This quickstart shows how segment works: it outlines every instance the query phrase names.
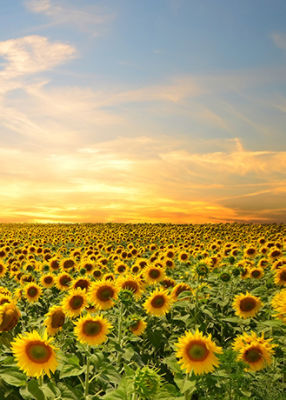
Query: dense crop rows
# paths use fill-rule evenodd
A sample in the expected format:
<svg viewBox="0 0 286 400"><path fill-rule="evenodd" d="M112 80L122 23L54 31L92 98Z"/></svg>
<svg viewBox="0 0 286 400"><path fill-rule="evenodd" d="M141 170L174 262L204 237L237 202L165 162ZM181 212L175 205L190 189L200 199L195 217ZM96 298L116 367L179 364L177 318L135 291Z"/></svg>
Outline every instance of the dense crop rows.
<svg viewBox="0 0 286 400"><path fill-rule="evenodd" d="M184 399L285 400L286 361L286 225L209 224L203 225L139 224L13 225L0 226L0 399L76 400L81 399L132 400L147 399L174 400Z"/></svg>

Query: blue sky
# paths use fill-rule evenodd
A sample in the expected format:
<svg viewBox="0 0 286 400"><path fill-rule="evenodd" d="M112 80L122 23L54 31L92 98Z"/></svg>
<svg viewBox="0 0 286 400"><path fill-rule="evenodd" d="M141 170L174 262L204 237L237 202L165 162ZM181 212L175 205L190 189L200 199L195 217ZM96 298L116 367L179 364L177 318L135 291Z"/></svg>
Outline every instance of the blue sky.
<svg viewBox="0 0 286 400"><path fill-rule="evenodd" d="M277 222L286 220L286 149L286 1L254 1L128 0L99 1L75 0L19 0L1 3L0 28L0 136L3 164L0 181L7 189L0 199L3 221L139 221L206 222L235 221Z"/></svg>

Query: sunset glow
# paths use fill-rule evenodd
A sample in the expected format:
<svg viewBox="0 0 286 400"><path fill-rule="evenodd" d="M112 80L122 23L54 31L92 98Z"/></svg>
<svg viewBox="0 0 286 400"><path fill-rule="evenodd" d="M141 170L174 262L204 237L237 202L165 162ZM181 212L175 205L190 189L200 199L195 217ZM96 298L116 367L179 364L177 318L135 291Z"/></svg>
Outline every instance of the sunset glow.
<svg viewBox="0 0 286 400"><path fill-rule="evenodd" d="M286 40L285 19L286 5L284 1L271 2L263 0L258 8L256 2L242 1L239 14L236 2L221 1L218 8L213 1L162 0L141 2L111 1L22 0L18 2L5 2L0 18L0 107L1 167L0 222L158 222L189 223L246 222L286 222Z"/></svg>

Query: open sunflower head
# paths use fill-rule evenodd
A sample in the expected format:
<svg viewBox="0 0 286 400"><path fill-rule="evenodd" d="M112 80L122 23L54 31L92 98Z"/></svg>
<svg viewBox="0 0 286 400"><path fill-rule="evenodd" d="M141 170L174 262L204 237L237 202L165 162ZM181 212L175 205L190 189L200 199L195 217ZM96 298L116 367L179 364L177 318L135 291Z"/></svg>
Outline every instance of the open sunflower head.
<svg viewBox="0 0 286 400"><path fill-rule="evenodd" d="M163 268L154 266L151 265L144 269L144 277L145 281L149 284L155 284L161 281L165 278L165 271Z"/></svg>
<svg viewBox="0 0 286 400"><path fill-rule="evenodd" d="M34 331L31 333L26 333L17 337L12 344L12 351L17 362L19 368L26 373L27 376L32 377L36 377L38 378L46 373L50 378L50 373L55 371L57 367L56 350L51 343L52 339L48 339L46 333L41 337L38 332Z"/></svg>
<svg viewBox="0 0 286 400"><path fill-rule="evenodd" d="M62 291L67 291L71 287L72 281L73 280L71 276L67 273L62 273L57 276L56 283L57 288Z"/></svg>
<svg viewBox="0 0 286 400"><path fill-rule="evenodd" d="M74 332L77 338L81 343L91 345L99 345L107 340L107 336L112 327L112 326L106 319L101 316L91 316L89 313L85 316L80 318L75 324Z"/></svg>
<svg viewBox="0 0 286 400"><path fill-rule="evenodd" d="M274 280L275 284L279 285L280 286L286 286L286 266L284 266L284 267L277 270L276 269Z"/></svg>
<svg viewBox="0 0 286 400"><path fill-rule="evenodd" d="M172 302L172 300L167 291L163 289L156 289L147 299L144 304L144 307L147 312L151 315L159 317L163 316L168 312L169 312Z"/></svg>
<svg viewBox="0 0 286 400"><path fill-rule="evenodd" d="M24 288L24 295L29 302L34 303L32 302L37 302L42 293L42 288L38 285L35 283L28 283Z"/></svg>
<svg viewBox="0 0 286 400"><path fill-rule="evenodd" d="M106 281L102 280L104 281L98 281L93 283L89 291L89 299L91 303L95 305L97 309L106 310L114 306L114 302L118 297L118 289L114 282L110 281Z"/></svg>
<svg viewBox="0 0 286 400"><path fill-rule="evenodd" d="M55 280L54 275L50 273L42 276L40 280L41 285L46 288L50 288L54 286Z"/></svg>
<svg viewBox="0 0 286 400"><path fill-rule="evenodd" d="M235 296L233 303L233 307L235 311L235 314L242 318L249 318L255 316L260 309L262 305L260 298L254 296L247 292L246 294L240 294Z"/></svg>
<svg viewBox="0 0 286 400"><path fill-rule="evenodd" d="M142 319L140 318L136 318L132 320L129 326L129 329L133 334L137 336L141 336L144 332L147 326L146 322Z"/></svg>
<svg viewBox="0 0 286 400"><path fill-rule="evenodd" d="M87 304L87 295L85 291L80 288L76 288L78 289L73 289L66 295L62 301L62 305L64 313L69 317L72 318L79 316L83 311L85 307Z"/></svg>
<svg viewBox="0 0 286 400"><path fill-rule="evenodd" d="M211 372L219 365L219 361L215 354L218 353L222 353L222 348L216 345L212 340L210 335L206 337L202 333L197 330L195 333L190 332L186 332L184 336L179 339L178 343L176 343L177 351L176 355L180 359L179 363L182 369L185 369L187 373L193 371L195 375Z"/></svg>
<svg viewBox="0 0 286 400"><path fill-rule="evenodd" d="M141 281L137 278L131 275L127 275L123 277L122 277L118 280L117 284L120 290L130 290L133 294L135 298L135 299L139 299L142 295L143 292L142 287Z"/></svg>

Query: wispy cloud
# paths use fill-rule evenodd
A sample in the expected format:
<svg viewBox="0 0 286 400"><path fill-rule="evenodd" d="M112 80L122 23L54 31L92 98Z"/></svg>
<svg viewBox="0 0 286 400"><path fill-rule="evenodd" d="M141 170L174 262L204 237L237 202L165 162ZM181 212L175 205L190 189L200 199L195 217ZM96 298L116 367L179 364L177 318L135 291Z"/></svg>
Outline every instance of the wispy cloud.
<svg viewBox="0 0 286 400"><path fill-rule="evenodd" d="M10 79L24 75L34 74L40 72L50 69L75 56L75 48L68 44L57 42L51 42L45 37L34 35L4 41L0 42L0 56L4 58L4 67L0 72L0 78Z"/></svg>
<svg viewBox="0 0 286 400"><path fill-rule="evenodd" d="M271 33L271 37L276 47L277 47L283 50L286 50L286 33L282 32Z"/></svg>
<svg viewBox="0 0 286 400"><path fill-rule="evenodd" d="M29 0L24 3L30 12L45 15L49 20L51 25L60 25L67 24L73 27L75 27L82 31L86 31L91 32L95 36L99 35L102 31L103 27L114 19L114 14L110 12L106 11L106 9L95 5L83 7L84 6L77 7L71 4L71 1L36 0Z"/></svg>

